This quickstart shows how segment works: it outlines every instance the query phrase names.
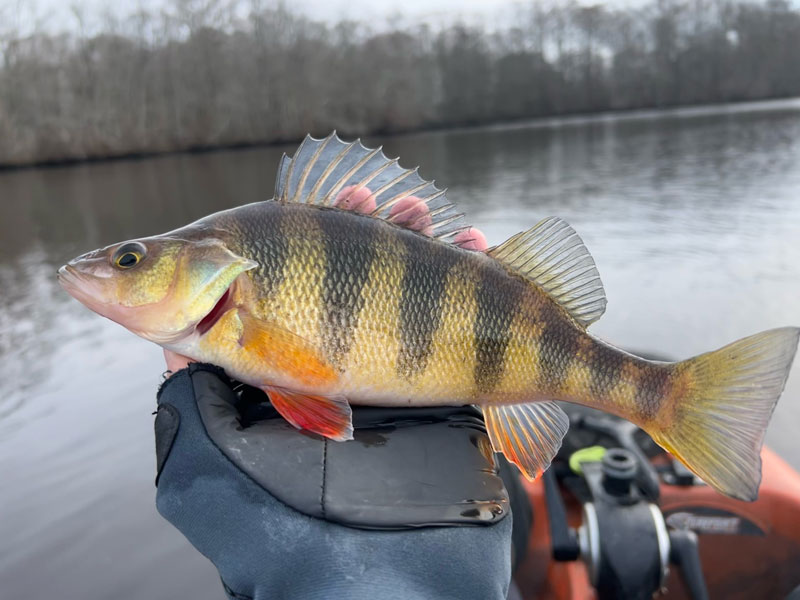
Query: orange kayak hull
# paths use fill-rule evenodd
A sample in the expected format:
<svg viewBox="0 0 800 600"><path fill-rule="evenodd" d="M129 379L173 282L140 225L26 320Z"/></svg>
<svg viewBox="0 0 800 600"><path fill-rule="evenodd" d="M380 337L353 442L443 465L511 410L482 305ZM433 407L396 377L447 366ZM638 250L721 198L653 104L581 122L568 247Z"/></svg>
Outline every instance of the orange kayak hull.
<svg viewBox="0 0 800 600"><path fill-rule="evenodd" d="M703 485L685 486L661 485L660 505L668 524L686 523L698 533L701 559L710 597L731 600L749 600L755 598L784 598L800 584L800 475L772 451L764 447L762 453L763 477L758 500L752 503L730 499ZM543 600L595 600L597 596L591 584L588 571L583 562L553 562L543 482L541 478L525 484L533 510L533 522L527 556L515 573L515 579L524 598ZM679 574L673 566L667 580L665 593L661 597L670 600L689 598ZM566 492L564 498L570 527L577 528L581 523L581 504Z"/></svg>

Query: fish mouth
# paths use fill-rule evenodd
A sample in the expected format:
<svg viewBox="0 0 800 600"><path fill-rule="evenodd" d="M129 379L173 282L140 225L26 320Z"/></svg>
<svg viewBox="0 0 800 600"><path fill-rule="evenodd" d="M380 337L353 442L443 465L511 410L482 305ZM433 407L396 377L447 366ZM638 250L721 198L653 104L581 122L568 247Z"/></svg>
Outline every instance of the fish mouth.
<svg viewBox="0 0 800 600"><path fill-rule="evenodd" d="M79 277L78 273L74 268L67 264L58 269L57 274L58 281L63 288L74 287L79 281Z"/></svg>
<svg viewBox="0 0 800 600"><path fill-rule="evenodd" d="M66 264L58 269L57 274L57 278L59 283L64 290L76 299L90 307L98 305L108 304L98 283L91 278L86 276L70 264Z"/></svg>

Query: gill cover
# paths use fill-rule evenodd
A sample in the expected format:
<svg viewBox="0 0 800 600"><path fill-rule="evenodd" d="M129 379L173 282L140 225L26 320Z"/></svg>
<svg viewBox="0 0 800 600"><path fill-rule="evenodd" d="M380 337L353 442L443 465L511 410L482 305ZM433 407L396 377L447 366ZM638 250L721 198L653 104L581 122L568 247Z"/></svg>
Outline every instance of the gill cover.
<svg viewBox="0 0 800 600"><path fill-rule="evenodd" d="M256 267L258 263L233 253L218 239L213 238L204 240L187 242L177 262L172 287L163 300L158 303L159 307L154 313L149 330L135 332L143 337L160 344L172 342L190 333L199 322L212 311L216 304L228 290L239 275L248 270Z"/></svg>

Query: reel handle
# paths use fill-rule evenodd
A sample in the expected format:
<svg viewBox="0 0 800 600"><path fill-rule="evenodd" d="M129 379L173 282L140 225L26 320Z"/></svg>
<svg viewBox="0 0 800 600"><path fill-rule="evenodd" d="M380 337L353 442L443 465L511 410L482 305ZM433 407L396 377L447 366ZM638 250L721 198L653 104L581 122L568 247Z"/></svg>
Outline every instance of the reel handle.
<svg viewBox="0 0 800 600"><path fill-rule="evenodd" d="M692 600L708 600L709 598L700 560L697 534L690 530L673 530L669 532L670 548L670 562L680 567L680 572Z"/></svg>

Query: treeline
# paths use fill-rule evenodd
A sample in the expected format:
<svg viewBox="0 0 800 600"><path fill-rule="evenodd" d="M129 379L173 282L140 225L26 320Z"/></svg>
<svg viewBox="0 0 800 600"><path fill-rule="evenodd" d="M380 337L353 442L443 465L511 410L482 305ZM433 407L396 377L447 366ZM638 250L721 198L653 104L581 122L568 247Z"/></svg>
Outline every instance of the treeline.
<svg viewBox="0 0 800 600"><path fill-rule="evenodd" d="M623 10L598 6L534 4L520 11L509 27L492 31L456 23L436 30L423 24L374 30L362 23L325 24L291 12L281 5L266 8L257 0L251 2L216 0L175 0L157 12L139 12L122 20L110 19L100 34L75 33L22 35L0 30L0 166L292 140L311 132L323 134L334 128L345 134L385 133L561 114L800 96L800 11L783 0L755 3L726 0L658 0L648 7Z"/></svg>

